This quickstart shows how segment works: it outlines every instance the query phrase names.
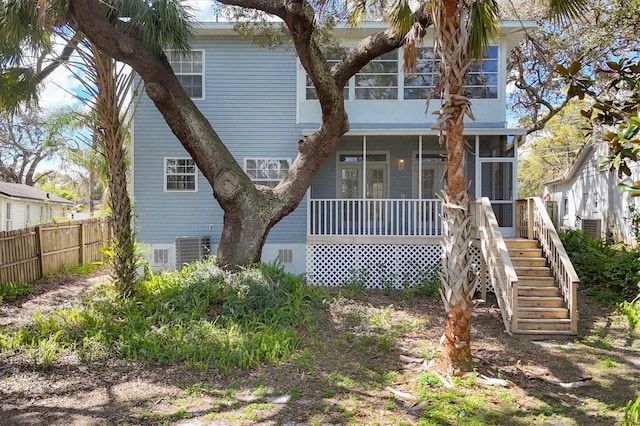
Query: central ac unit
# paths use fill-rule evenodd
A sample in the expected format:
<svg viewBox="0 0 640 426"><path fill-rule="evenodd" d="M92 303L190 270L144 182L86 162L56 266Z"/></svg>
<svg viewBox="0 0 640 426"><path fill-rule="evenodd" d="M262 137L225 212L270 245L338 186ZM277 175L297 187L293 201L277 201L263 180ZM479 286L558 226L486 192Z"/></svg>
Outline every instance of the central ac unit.
<svg viewBox="0 0 640 426"><path fill-rule="evenodd" d="M199 236L197 237L177 237L175 241L176 251L176 267L179 268L185 264L204 259L205 258L210 255L210 236Z"/></svg>
<svg viewBox="0 0 640 426"><path fill-rule="evenodd" d="M582 229L586 235L592 238L598 238L596 239L602 238L601 229L601 219L582 219Z"/></svg>

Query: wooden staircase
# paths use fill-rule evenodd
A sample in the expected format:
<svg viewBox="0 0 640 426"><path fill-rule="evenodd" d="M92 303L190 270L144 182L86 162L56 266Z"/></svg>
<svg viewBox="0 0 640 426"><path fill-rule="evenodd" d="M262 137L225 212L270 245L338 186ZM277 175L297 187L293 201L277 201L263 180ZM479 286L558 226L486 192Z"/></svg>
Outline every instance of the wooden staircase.
<svg viewBox="0 0 640 426"><path fill-rule="evenodd" d="M520 239L505 239L506 246L518 279L518 296L514 313L517 323L515 334L571 334L571 321L569 311L565 306L562 296L549 267L536 240Z"/></svg>

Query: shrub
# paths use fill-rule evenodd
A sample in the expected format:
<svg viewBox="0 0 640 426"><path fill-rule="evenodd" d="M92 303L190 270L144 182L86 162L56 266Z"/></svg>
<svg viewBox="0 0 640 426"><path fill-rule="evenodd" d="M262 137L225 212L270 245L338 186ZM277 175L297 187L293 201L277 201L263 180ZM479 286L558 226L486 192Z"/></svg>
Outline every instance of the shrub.
<svg viewBox="0 0 640 426"><path fill-rule="evenodd" d="M29 295L32 291L32 287L26 283L16 283L10 282L5 284L0 284L0 303L4 301L14 301L19 298Z"/></svg>
<svg viewBox="0 0 640 426"><path fill-rule="evenodd" d="M179 271L154 275L140 284L140 290L137 297L124 300L118 297L114 285L106 285L95 291L91 299L69 308L56 309L48 313L35 315L33 323L21 329L0 331L0 350L5 352L20 351L30 354L35 366L47 367L53 364L54 358L65 351L73 351L82 359L95 361L113 356L158 364L186 363L206 369L213 368L221 372L258 365L264 362L278 362L290 356L296 349L301 339L298 329L310 327L311 306L320 293L308 286L301 277L286 273L277 264L261 265L232 274L221 270L210 260L192 264Z"/></svg>
<svg viewBox="0 0 640 426"><path fill-rule="evenodd" d="M620 244L615 244L599 239L590 238L582 231L566 231L559 234L580 279L581 287L586 293L594 296L604 303L613 304L634 298L637 294L638 289L637 284L640 278L640 250L632 249Z"/></svg>

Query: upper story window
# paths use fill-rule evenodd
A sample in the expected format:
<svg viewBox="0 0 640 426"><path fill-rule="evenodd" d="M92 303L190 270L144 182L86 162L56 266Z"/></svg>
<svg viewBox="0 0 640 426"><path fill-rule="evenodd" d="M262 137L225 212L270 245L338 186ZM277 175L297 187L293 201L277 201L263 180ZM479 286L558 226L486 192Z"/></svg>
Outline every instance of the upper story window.
<svg viewBox="0 0 640 426"><path fill-rule="evenodd" d="M468 70L465 82L465 95L472 99L494 99L498 97L498 46L490 46L483 54L482 60L474 62Z"/></svg>
<svg viewBox="0 0 640 426"><path fill-rule="evenodd" d="M313 99L317 99L317 94L314 86L309 76L307 74L306 79L306 99L310 100ZM344 52L337 53L329 53L327 56L327 62L330 69L337 64L340 60ZM343 95L345 100L349 100L349 88L347 83L344 89Z"/></svg>
<svg viewBox="0 0 640 426"><path fill-rule="evenodd" d="M165 158L165 183L164 187L166 192L197 192L197 168L194 162L191 158Z"/></svg>
<svg viewBox="0 0 640 426"><path fill-rule="evenodd" d="M397 50L382 55L372 60L359 71L355 76L355 99L376 100L398 99L398 73L399 69L398 54Z"/></svg>
<svg viewBox="0 0 640 426"><path fill-rule="evenodd" d="M467 73L465 81L465 95L472 99L488 99L497 98L498 94L498 46L490 46L483 54L483 59L472 63ZM440 59L434 57L433 47L417 49L416 71L412 73L404 73L404 99L426 99L437 81ZM439 98L439 93L433 93L432 97Z"/></svg>
<svg viewBox="0 0 640 426"><path fill-rule="evenodd" d="M181 83L188 95L193 99L204 99L204 50L193 50L188 52L169 51L165 52L169 62L176 76Z"/></svg>
<svg viewBox="0 0 640 426"><path fill-rule="evenodd" d="M433 47L417 48L417 64L415 72L405 72L402 68L402 59L400 50L389 52L373 60L365 66L349 81L348 86L345 90L345 99L349 99L349 92L354 100L423 100L427 98L437 81L438 68L440 62L439 58L434 58ZM472 64L469 69L465 81L465 95L472 99L496 99L498 95L498 46L491 46L483 53L483 59ZM315 90L308 76L306 82L306 100L317 99ZM335 65L339 59L336 54L328 58L329 66ZM432 93L432 98L438 98L440 94Z"/></svg>
<svg viewBox="0 0 640 426"><path fill-rule="evenodd" d="M245 171L250 178L257 184L274 187L287 175L290 167L290 159L254 158L247 158L245 161Z"/></svg>

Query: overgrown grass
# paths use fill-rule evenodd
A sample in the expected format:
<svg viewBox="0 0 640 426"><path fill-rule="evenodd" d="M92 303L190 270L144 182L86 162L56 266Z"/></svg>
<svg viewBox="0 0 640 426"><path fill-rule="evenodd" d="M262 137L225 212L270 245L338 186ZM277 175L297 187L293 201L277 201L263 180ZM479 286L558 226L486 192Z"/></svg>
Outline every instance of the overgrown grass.
<svg viewBox="0 0 640 426"><path fill-rule="evenodd" d="M22 297L29 295L32 291L32 286L27 283L18 283L8 282L10 283L0 284L0 304L4 301L10 302Z"/></svg>
<svg viewBox="0 0 640 426"><path fill-rule="evenodd" d="M311 308L320 298L319 290L307 286L302 278L285 272L275 264L261 265L232 274L222 271L211 261L204 261L175 272L156 275L141 283L140 297L128 300L120 301L112 285L101 286L85 303L69 308L57 309L46 314L36 314L31 324L24 328L0 333L0 349L4 352L22 351L31 356L34 366L50 367L57 356L66 351L74 351L82 360L97 361L114 356L127 359L158 364L186 363L197 367L225 372L238 368L245 369L266 362L277 362L290 356L301 341L299 330L311 327Z"/></svg>

